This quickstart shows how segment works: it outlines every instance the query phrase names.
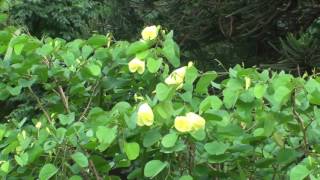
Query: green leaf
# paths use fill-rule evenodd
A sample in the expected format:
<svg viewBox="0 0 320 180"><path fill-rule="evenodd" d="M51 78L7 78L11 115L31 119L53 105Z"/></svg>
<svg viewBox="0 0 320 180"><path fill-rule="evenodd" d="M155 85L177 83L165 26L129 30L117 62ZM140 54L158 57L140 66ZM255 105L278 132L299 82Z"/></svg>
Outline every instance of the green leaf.
<svg viewBox="0 0 320 180"><path fill-rule="evenodd" d="M22 153L22 154L18 156L19 155L15 155L14 157L16 161L20 166L24 166L28 164L28 154L26 153Z"/></svg>
<svg viewBox="0 0 320 180"><path fill-rule="evenodd" d="M179 66L180 66L180 52L178 45L174 42L172 38L173 34L172 30L166 37L164 42L163 44L162 53L168 60L173 66L177 68Z"/></svg>
<svg viewBox="0 0 320 180"><path fill-rule="evenodd" d="M91 46L86 45L82 47L82 56L85 60L86 59L90 56L91 53L92 55L93 49Z"/></svg>
<svg viewBox="0 0 320 180"><path fill-rule="evenodd" d="M8 174L11 168L10 163L9 161L6 161L2 163L0 167L0 172L2 172L6 174Z"/></svg>
<svg viewBox="0 0 320 180"><path fill-rule="evenodd" d="M159 174L164 168L168 165L167 162L163 162L159 160L153 160L149 161L145 166L144 169L144 176L147 177L152 178Z"/></svg>
<svg viewBox="0 0 320 180"><path fill-rule="evenodd" d="M178 138L178 135L177 134L173 132L173 133L168 134L163 137L161 143L165 148L169 148L174 146Z"/></svg>
<svg viewBox="0 0 320 180"><path fill-rule="evenodd" d="M210 71L212 72L207 72L201 76L201 77L198 82L196 86L195 92L202 94L204 94L208 93L208 87L211 83L212 81L216 79L218 75L217 74L215 71Z"/></svg>
<svg viewBox="0 0 320 180"><path fill-rule="evenodd" d="M229 109L233 107L236 103L238 99L239 95L239 91L237 90L235 90L231 88L226 88L223 92L223 101L225 105L225 107Z"/></svg>
<svg viewBox="0 0 320 180"><path fill-rule="evenodd" d="M96 35L92 36L92 37L88 39L87 44L92 46L96 48L103 46L107 44L107 37L103 35Z"/></svg>
<svg viewBox="0 0 320 180"><path fill-rule="evenodd" d="M99 65L92 63L88 64L85 66L85 68L89 73L91 76L98 77L101 75L101 69Z"/></svg>
<svg viewBox="0 0 320 180"><path fill-rule="evenodd" d="M139 144L135 142L131 142L133 143L125 143L124 148L126 154L129 160L133 160L137 159L138 155L139 157L140 148Z"/></svg>
<svg viewBox="0 0 320 180"><path fill-rule="evenodd" d="M46 56L48 56L54 49L50 44L46 44L44 45L40 48L37 49L36 52L38 54L45 57Z"/></svg>
<svg viewBox="0 0 320 180"><path fill-rule="evenodd" d="M45 164L41 169L39 175L39 179L42 180L47 180L49 179L56 174L58 170L55 165L48 163L50 164Z"/></svg>
<svg viewBox="0 0 320 180"><path fill-rule="evenodd" d="M156 94L157 98L161 101L165 100L168 96L170 92L170 88L166 85L163 83L159 83L158 85L157 83L156 90Z"/></svg>
<svg viewBox="0 0 320 180"><path fill-rule="evenodd" d="M60 123L60 124L65 125L70 125L73 121L74 123L75 117L75 113L73 112L71 113L66 115L60 114L58 116Z"/></svg>
<svg viewBox="0 0 320 180"><path fill-rule="evenodd" d="M70 176L69 180L82 180L82 177L77 175L75 175L71 177Z"/></svg>
<svg viewBox="0 0 320 180"><path fill-rule="evenodd" d="M310 174L310 170L307 169L306 166L302 165L297 165L291 169L290 174L290 180L302 180Z"/></svg>
<svg viewBox="0 0 320 180"><path fill-rule="evenodd" d="M71 66L76 64L77 63L75 58L74 54L69 51L66 52L61 55L63 59L63 60L67 66Z"/></svg>
<svg viewBox="0 0 320 180"><path fill-rule="evenodd" d="M159 69L161 66L163 60L161 59L163 58L156 59L152 58L148 58L147 61L147 67L150 73L156 73Z"/></svg>
<svg viewBox="0 0 320 180"><path fill-rule="evenodd" d="M206 97L200 104L199 109L200 114L201 114L209 109L218 110L222 107L223 104L219 97L215 96L210 96Z"/></svg>
<svg viewBox="0 0 320 180"><path fill-rule="evenodd" d="M71 157L79 166L84 168L88 166L88 158L81 152L77 152L73 154L72 153Z"/></svg>
<svg viewBox="0 0 320 180"><path fill-rule="evenodd" d="M25 44L20 43L22 44L17 44L14 46L14 50L15 54L20 55L25 45Z"/></svg>
<svg viewBox="0 0 320 180"><path fill-rule="evenodd" d="M137 54L139 52L141 52L147 50L149 48L149 44L145 41L137 41L135 42L130 44L128 48L127 49L126 53L129 57L130 56Z"/></svg>
<svg viewBox="0 0 320 180"><path fill-rule="evenodd" d="M284 102L289 96L291 91L286 87L282 86L278 87L275 91L274 96L275 101L279 103L280 104Z"/></svg>
<svg viewBox="0 0 320 180"><path fill-rule="evenodd" d="M192 176L189 175L185 175L181 177L180 176L179 180L193 180Z"/></svg>
<svg viewBox="0 0 320 180"><path fill-rule="evenodd" d="M267 85L265 84L257 84L254 88L254 96L259 99L261 99L264 95L267 89Z"/></svg>
<svg viewBox="0 0 320 180"><path fill-rule="evenodd" d="M100 145L98 147L99 150L102 151L103 151L108 148L111 143L113 142L116 137L116 133L117 131L116 127L112 128L108 128L103 126L99 126L96 132L96 135L100 143Z"/></svg>
<svg viewBox="0 0 320 180"><path fill-rule="evenodd" d="M21 92L22 86L19 85L14 87L8 86L6 88L11 95L16 96L20 94Z"/></svg>
<svg viewBox="0 0 320 180"><path fill-rule="evenodd" d="M143 146L145 147L149 147L156 143L156 142L160 140L161 136L160 132L158 131L160 130L155 129L151 129L144 135L143 142Z"/></svg>
<svg viewBox="0 0 320 180"><path fill-rule="evenodd" d="M204 147L207 152L212 155L219 155L224 154L227 149L228 149L229 145L227 144L225 144L220 142L214 141L210 143L206 143Z"/></svg>

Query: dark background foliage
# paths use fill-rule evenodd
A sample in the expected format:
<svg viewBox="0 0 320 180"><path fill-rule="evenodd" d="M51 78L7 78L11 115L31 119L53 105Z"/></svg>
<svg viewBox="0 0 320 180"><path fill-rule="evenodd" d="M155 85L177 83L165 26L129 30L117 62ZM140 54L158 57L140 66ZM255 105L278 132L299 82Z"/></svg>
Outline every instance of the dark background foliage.
<svg viewBox="0 0 320 180"><path fill-rule="evenodd" d="M175 37L182 49L185 61L194 60L201 69L221 69L218 60L227 67L244 62L246 66L258 65L291 70L296 69L298 63L301 69L312 70L319 60L318 52L319 44L316 34L319 25L316 20L320 11L320 0L200 0L196 1L184 0L54 0L11 0L8 9L11 24L24 26L33 35L40 37L44 35L69 39L89 37L92 33L102 33L113 32L115 39L133 39L138 37L140 31L145 25L158 24L175 31Z"/></svg>

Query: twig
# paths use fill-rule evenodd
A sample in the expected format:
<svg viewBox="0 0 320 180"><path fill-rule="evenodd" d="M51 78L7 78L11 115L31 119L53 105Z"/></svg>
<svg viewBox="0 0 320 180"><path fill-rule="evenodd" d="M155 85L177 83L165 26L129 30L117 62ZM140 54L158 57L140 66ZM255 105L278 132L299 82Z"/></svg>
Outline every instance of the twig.
<svg viewBox="0 0 320 180"><path fill-rule="evenodd" d="M62 86L60 84L58 87L58 91L62 100L64 106L67 113L70 113L70 111L68 103L68 99L63 90Z"/></svg>
<svg viewBox="0 0 320 180"><path fill-rule="evenodd" d="M99 174L95 167L95 166L92 160L89 160L89 165L93 171L94 174L96 178L96 180L102 180L102 179ZM88 154L87 155L88 157Z"/></svg>
<svg viewBox="0 0 320 180"><path fill-rule="evenodd" d="M28 88L29 90L36 100L40 108L43 112L49 122L52 124L52 119L51 119L49 114L43 106L39 98L34 92L30 86Z"/></svg>
<svg viewBox="0 0 320 180"><path fill-rule="evenodd" d="M303 142L305 154L308 154L308 147L307 138L306 129L304 125L302 117L300 116L296 110L295 99L295 88L292 96L292 105L293 105L292 109L293 113L296 118L293 119L296 119L302 130L303 136Z"/></svg>
<svg viewBox="0 0 320 180"><path fill-rule="evenodd" d="M81 121L84 117L85 119L85 116L90 107L90 106L92 102L92 100L94 96L96 89L99 83L99 82L98 80L93 88L93 91L90 97L86 107L85 108L83 112L80 116L79 121Z"/></svg>

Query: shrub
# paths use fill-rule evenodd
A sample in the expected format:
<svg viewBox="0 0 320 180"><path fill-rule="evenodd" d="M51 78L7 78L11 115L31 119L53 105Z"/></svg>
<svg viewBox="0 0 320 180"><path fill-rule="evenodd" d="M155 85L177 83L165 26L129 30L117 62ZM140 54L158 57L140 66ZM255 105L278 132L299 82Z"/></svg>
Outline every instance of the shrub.
<svg viewBox="0 0 320 180"><path fill-rule="evenodd" d="M58 179L140 179L144 178L165 179L211 179L215 177L222 179L283 179L287 177L291 179L302 179L308 176L312 179L319 179L319 153L320 93L320 79L315 75L295 77L284 72L274 72L237 66L229 70L226 78L214 71L201 72L191 63L181 67L179 48L172 38L173 32L166 32L158 26L143 30L144 39L131 43L124 41L113 42L110 35L94 35L87 40L77 39L70 42L57 38L40 40L31 36L21 33L19 29L8 27L0 31L0 101L2 108L0 115L2 122L0 126L0 176L9 179L49 179L54 177Z"/></svg>

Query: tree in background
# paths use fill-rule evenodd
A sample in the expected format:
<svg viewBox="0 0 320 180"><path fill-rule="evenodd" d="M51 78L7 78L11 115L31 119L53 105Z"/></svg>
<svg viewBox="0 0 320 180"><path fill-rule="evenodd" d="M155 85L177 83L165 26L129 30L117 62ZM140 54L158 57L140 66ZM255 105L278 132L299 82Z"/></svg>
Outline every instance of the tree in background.
<svg viewBox="0 0 320 180"><path fill-rule="evenodd" d="M289 69L296 68L296 64L309 69L319 57L313 55L318 49L317 36L304 35L309 33L311 27L314 32L318 25L316 20L320 10L320 2L315 0L209 0L190 1L184 0L105 0L101 1L93 0L59 0L55 1L43 0L11 0L10 5L10 19L12 23L26 26L30 33L39 37L45 34L56 37L62 37L68 39L72 39L80 37L86 37L93 32L104 33L113 32L116 39L135 39L139 34L137 30L148 24L160 24L169 29L174 29L176 39L182 49L185 60L196 60L199 67L203 68L217 66L217 59L227 66L243 62L247 65L262 65L281 62L282 66L274 66Z"/></svg>

